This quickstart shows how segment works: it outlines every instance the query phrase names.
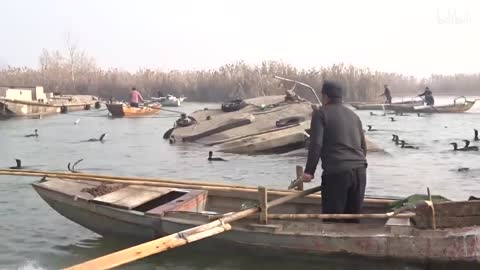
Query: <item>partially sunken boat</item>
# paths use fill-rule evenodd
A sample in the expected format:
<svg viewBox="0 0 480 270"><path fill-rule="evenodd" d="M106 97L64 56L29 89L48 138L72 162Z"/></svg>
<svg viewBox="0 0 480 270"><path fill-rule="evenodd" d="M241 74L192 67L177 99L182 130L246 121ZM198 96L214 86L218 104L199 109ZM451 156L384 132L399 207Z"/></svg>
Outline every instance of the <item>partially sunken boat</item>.
<svg viewBox="0 0 480 270"><path fill-rule="evenodd" d="M89 95L64 95L49 93L44 93L43 87L39 86L34 87L0 87L0 116L5 117L10 117L21 116L25 117L38 116L60 113L65 113L73 111L88 110L94 108L99 109L101 105L97 97Z"/></svg>
<svg viewBox="0 0 480 270"><path fill-rule="evenodd" d="M161 105L157 103L151 104L147 106L137 107L132 107L123 103L107 103L106 106L111 116L112 117L117 118L128 117L126 118L133 117L142 117L157 114L160 112Z"/></svg>
<svg viewBox="0 0 480 270"><path fill-rule="evenodd" d="M241 100L233 100L222 105L219 109L205 109L191 113L188 119L180 119L176 121L176 126L165 133L164 138L174 137L175 141L194 142L207 146L214 146L221 152L225 152L241 154L258 154L281 153L287 152L305 147L310 135L306 132L310 127L312 108L313 104L297 95L291 89L286 91L285 95L267 96ZM369 149L377 151L378 147L368 141Z"/></svg>
<svg viewBox="0 0 480 270"><path fill-rule="evenodd" d="M464 97L457 97L453 102L453 104L441 105L436 105L430 106L428 105L416 106L409 112L426 113L462 113L466 112L471 109L474 105L476 101L477 100L470 101L468 100ZM461 101L459 102L458 100L463 100L463 102Z"/></svg>
<svg viewBox="0 0 480 270"><path fill-rule="evenodd" d="M326 223L321 220L327 216L321 216L321 195L314 194L303 198L298 198L269 209L264 215L255 215L232 222L232 230L212 237L213 241L229 242L231 247L240 246L321 254L329 253L381 258L390 258L427 261L461 261L480 262L480 201L437 202L421 201L411 208L407 207L402 211L391 212L391 206L399 202L391 199L366 198L359 223ZM52 208L65 217L101 235L143 240L148 240L171 234L227 216L233 212L240 211L244 205L258 205L259 193L256 188L224 185L212 183L198 183L182 181L144 181L102 180L98 181L84 180L79 176L74 180L51 178L45 178L33 184L34 189ZM268 190L268 201L292 194L296 191Z"/></svg>

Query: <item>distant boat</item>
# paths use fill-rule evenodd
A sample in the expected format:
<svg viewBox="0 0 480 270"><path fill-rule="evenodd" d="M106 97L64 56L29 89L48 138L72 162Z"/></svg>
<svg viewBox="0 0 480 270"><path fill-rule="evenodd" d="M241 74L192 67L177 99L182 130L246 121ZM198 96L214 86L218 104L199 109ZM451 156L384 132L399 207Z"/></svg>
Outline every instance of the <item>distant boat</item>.
<svg viewBox="0 0 480 270"><path fill-rule="evenodd" d="M417 101L413 100L411 101L406 101L396 102L391 104L373 103L364 103L360 102L350 103L351 106L358 110L392 110L413 109L414 106L418 106L423 105L423 101Z"/></svg>
<svg viewBox="0 0 480 270"><path fill-rule="evenodd" d="M59 113L66 113L74 111L87 110L94 108L99 109L101 105L98 97L87 95L65 95L50 93L45 93L42 86L37 86L33 87L0 87L0 117L25 117L40 116Z"/></svg>
<svg viewBox="0 0 480 270"><path fill-rule="evenodd" d="M157 103L151 104L147 106L141 107L131 107L125 104L121 103L115 103L111 104L106 104L108 110L112 116L113 117L141 117L156 114L160 112L161 105Z"/></svg>
<svg viewBox="0 0 480 270"><path fill-rule="evenodd" d="M168 95L164 97L152 97L152 100L160 102L162 106L173 107L177 107L181 106L181 103L187 98L183 96L183 95L179 97L178 98L172 95Z"/></svg>

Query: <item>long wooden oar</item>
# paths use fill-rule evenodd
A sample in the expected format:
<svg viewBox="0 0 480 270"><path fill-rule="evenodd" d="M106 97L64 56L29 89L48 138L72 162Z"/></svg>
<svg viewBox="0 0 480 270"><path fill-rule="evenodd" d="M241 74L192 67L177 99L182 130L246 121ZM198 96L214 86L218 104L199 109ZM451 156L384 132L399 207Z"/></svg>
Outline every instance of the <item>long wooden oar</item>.
<svg viewBox="0 0 480 270"><path fill-rule="evenodd" d="M259 207L254 207L228 215L212 222L189 229L173 234L148 242L123 250L104 256L91 260L65 269L68 270L109 269L158 253L202 239L211 236L230 230L232 226L228 223L247 217L260 211ZM302 197L320 191L320 186L274 200L268 203L268 208L280 205L294 199Z"/></svg>
<svg viewBox="0 0 480 270"><path fill-rule="evenodd" d="M258 191L257 187L235 185L218 183L182 180L165 179L159 178L136 177L116 176L97 174L76 173L33 170L3 169L0 169L0 175L24 176L31 177L37 177L58 178L64 180L86 180L109 183L114 183L132 185L136 185L155 186L187 189L202 189L212 191L222 191L226 190L253 193L257 193ZM268 189L268 195L285 196L293 193L289 191L283 189ZM365 198L364 202L371 203L387 204L392 202L392 199L370 198ZM312 196L320 198L320 195L314 195Z"/></svg>

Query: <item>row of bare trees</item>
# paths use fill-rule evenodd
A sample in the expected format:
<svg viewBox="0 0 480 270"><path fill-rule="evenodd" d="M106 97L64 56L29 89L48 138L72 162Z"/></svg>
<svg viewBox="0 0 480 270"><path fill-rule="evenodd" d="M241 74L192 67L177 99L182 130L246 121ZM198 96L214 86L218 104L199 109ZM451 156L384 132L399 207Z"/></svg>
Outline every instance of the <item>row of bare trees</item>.
<svg viewBox="0 0 480 270"><path fill-rule="evenodd" d="M97 66L94 59L78 48L72 43L67 43L67 53L63 54L59 51L52 51L44 50L39 58L40 69L9 67L0 70L0 84L8 86L19 86L42 85L46 91L74 94L91 94L106 98L126 99L129 89L134 86L141 90L144 96L157 96L158 92L187 96L189 100L204 101L223 101L235 98L242 98L283 93L285 88L274 77L275 75L301 81L311 85L316 89L320 88L322 83L325 79L334 80L340 83L345 89L346 101L369 101L382 99L378 96L383 92L383 85L388 84L394 95L403 96L412 95L421 91L427 84L437 94L462 95L479 95L478 88L480 84L480 74L443 76L439 75L434 75L426 79L419 79L398 74L373 71L359 68L350 65L338 64L317 69L298 69L288 64L275 61L265 61L258 65L249 65L241 61L224 65L217 69L200 71L163 71L148 69L141 69L134 73L129 72L119 69L102 69ZM313 95L305 90L300 89L296 92L309 99L313 99Z"/></svg>

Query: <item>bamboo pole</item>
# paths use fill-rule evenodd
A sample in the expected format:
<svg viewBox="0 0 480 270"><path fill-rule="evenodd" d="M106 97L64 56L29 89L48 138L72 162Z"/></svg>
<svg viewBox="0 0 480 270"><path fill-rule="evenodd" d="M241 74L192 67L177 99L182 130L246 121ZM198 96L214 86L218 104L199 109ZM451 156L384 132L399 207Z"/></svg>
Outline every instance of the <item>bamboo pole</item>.
<svg viewBox="0 0 480 270"><path fill-rule="evenodd" d="M370 219L382 219L394 217L397 218L410 218L415 216L415 213L393 214L393 212L388 213L363 214L267 214L268 219L289 220L312 219Z"/></svg>
<svg viewBox="0 0 480 270"><path fill-rule="evenodd" d="M113 183L137 185L191 189L199 189L215 191L233 191L253 193L258 193L258 189L254 187L244 186L239 186L226 184L179 180L166 180L158 178L127 177L93 174L76 173L66 172L39 171L33 170L4 169L0 169L0 175L26 176L33 177L44 177L57 178L65 180L85 180L102 182ZM268 195L276 195L283 196L295 193L297 191L274 189L268 189ZM395 200L387 199L365 198L364 202L375 204L390 204ZM321 199L321 194L314 194L308 197Z"/></svg>
<svg viewBox="0 0 480 270"><path fill-rule="evenodd" d="M259 207L254 207L225 216L212 222L173 234L148 242L98 258L67 268L65 270L109 269L155 254L211 236L230 230L231 226L229 223L246 217L259 212ZM291 200L311 194L320 191L319 186L311 189L296 193L274 200L270 202L270 207L277 206Z"/></svg>

